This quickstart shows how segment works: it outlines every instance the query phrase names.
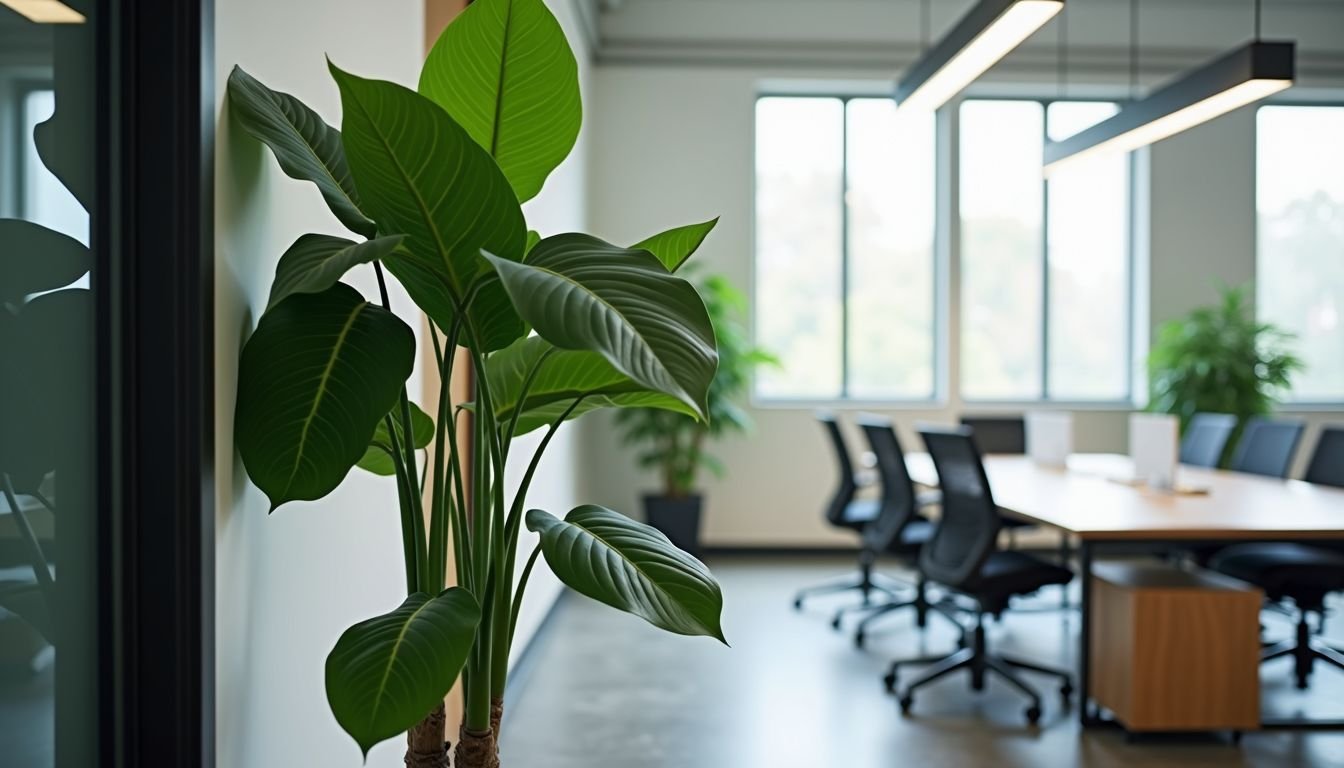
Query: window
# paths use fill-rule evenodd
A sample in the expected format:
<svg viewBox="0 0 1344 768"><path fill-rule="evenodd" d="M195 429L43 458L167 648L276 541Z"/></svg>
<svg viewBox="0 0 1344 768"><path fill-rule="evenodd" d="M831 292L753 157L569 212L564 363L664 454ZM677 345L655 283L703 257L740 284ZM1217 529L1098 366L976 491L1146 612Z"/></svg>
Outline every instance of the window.
<svg viewBox="0 0 1344 768"><path fill-rule="evenodd" d="M756 380L756 395L771 399L824 399L905 400L932 399L935 389L935 188L934 115L900 113L887 98L763 97L756 105L756 243L755 322L757 342L778 355L786 367L761 371Z"/></svg>
<svg viewBox="0 0 1344 768"><path fill-rule="evenodd" d="M1117 107L1107 102L1045 102L1015 100L968 100L960 106L959 205L961 228L961 343L960 392L968 400L1003 400L1123 401L1130 396L1130 174L1127 156L1100 157L1059 172L1046 181L1041 172L1044 139L1062 139L1113 114Z"/></svg>
<svg viewBox="0 0 1344 768"><path fill-rule="evenodd" d="M1344 107L1304 106L1265 106L1257 111L1257 310L1260 317L1296 335L1295 348L1307 367L1296 375L1289 399L1300 402L1344 402L1344 140Z"/></svg>

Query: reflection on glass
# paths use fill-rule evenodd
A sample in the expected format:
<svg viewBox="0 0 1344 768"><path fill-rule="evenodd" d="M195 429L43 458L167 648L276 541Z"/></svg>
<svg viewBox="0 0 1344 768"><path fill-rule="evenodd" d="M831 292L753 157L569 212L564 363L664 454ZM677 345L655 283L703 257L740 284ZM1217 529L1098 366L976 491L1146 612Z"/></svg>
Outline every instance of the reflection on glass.
<svg viewBox="0 0 1344 768"><path fill-rule="evenodd" d="M968 400L1032 400L1041 396L1042 250L1042 197L1043 107L1035 101L964 101L960 113L961 329L961 392Z"/></svg>
<svg viewBox="0 0 1344 768"><path fill-rule="evenodd" d="M96 765L97 650L94 646L97 557L93 459L93 402L94 360L88 212L95 136L92 93L95 25L90 1L68 3L90 23L55 26L39 24L0 5L0 39L22 43L0 51L0 600L0 765L72 768Z"/></svg>
<svg viewBox="0 0 1344 768"><path fill-rule="evenodd" d="M1050 176L1048 183L1048 382L1048 397L1060 400L1123 400L1129 392L1129 339L1128 154L1087 158ZM1057 142L1114 114L1118 107L1111 103L1085 102L1054 102L1047 108L1047 130L1050 140Z"/></svg>
<svg viewBox="0 0 1344 768"><path fill-rule="evenodd" d="M934 115L897 109L891 99L856 99L848 102L847 139L849 286L849 359L848 396L859 399L928 399L934 394L934 263L935 186Z"/></svg>
<svg viewBox="0 0 1344 768"><path fill-rule="evenodd" d="M783 368L762 370L755 385L759 395L777 398L832 398L841 395L842 368L841 351L842 316L841 301L842 226L841 199L843 152L843 103L837 99L791 98L761 98L756 105L756 335L759 344L781 358Z"/></svg>
<svg viewBox="0 0 1344 768"><path fill-rule="evenodd" d="M1344 399L1344 138L1344 107L1308 106L1263 106L1257 113L1257 311L1260 318L1296 334L1295 350L1307 366L1295 376L1289 398L1301 402L1338 402Z"/></svg>

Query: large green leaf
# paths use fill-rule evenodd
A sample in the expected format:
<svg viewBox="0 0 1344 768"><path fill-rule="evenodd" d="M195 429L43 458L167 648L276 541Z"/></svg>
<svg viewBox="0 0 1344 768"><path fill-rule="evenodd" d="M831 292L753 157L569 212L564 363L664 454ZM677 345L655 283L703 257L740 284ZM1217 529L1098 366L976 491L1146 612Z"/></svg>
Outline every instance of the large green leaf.
<svg viewBox="0 0 1344 768"><path fill-rule="evenodd" d="M69 285L89 271L92 259L88 248L71 237L34 223L18 219L0 219L0 243L4 244L0 254L0 306L5 303L20 304L26 295L62 288Z"/></svg>
<svg viewBox="0 0 1344 768"><path fill-rule="evenodd" d="M401 243L402 236L389 236L358 243L342 238L318 234L304 234L279 258L267 308L273 307L289 295L296 293L316 293L334 286L348 270L355 266L383 259Z"/></svg>
<svg viewBox="0 0 1344 768"><path fill-rule="evenodd" d="M600 355L592 351L560 350L541 337L531 335L488 357L485 368L498 421L503 424L513 417L515 411L521 409L515 434L523 434L550 424L563 415L576 398L583 397L582 402L568 415L571 419L594 410L610 407L643 407L667 409L694 416L694 410L676 398L649 390L619 371ZM537 372L528 388L527 398L520 404L519 399L528 376L535 367Z"/></svg>
<svg viewBox="0 0 1344 768"><path fill-rule="evenodd" d="M560 25L542 0L475 0L444 31L426 59L418 90L441 105L472 137L493 156L522 202L538 194L549 174L564 160L575 144L581 125L582 113L577 64Z"/></svg>
<svg viewBox="0 0 1344 768"><path fill-rule="evenodd" d="M240 360L235 439L246 470L255 484L268 495L273 509L287 501L319 499L334 489L364 454L379 421L390 411L413 367L416 343L411 329L391 312L369 303L354 289L340 283L319 294L293 294L265 314L245 346Z"/></svg>
<svg viewBox="0 0 1344 768"><path fill-rule="evenodd" d="M326 660L325 676L328 701L338 724L356 740L365 755L377 743L407 731L443 701L459 675L471 648L481 612L477 600L468 592L455 586L432 598L422 592L410 595L396 611L351 626L340 638Z"/></svg>
<svg viewBox="0 0 1344 768"><path fill-rule="evenodd" d="M350 165L371 214L379 221L382 232L406 234L404 245L384 261L406 288L415 302L442 328L450 328L470 287L490 272L478 255L482 248L510 260L523 257L527 230L518 201L494 162L442 108L415 92L390 82L362 79L331 66L331 71L341 90L344 111L343 134ZM525 331L499 286L486 285L471 304L481 347L487 350L506 346Z"/></svg>
<svg viewBox="0 0 1344 768"><path fill-rule="evenodd" d="M390 476L395 474L395 466L393 458L393 444L386 425L386 419L380 420L364 456L357 463L357 467L378 475ZM412 440L414 448L418 450L427 447L433 440L435 433L434 421L414 403L410 403ZM403 427L401 421L401 410L399 404L392 409L391 414L398 441L403 437Z"/></svg>
<svg viewBox="0 0 1344 768"><path fill-rule="evenodd" d="M648 238L631 247L649 251L671 272L676 272L700 246L709 233L718 224L718 217L706 222L678 227Z"/></svg>
<svg viewBox="0 0 1344 768"><path fill-rule="evenodd" d="M677 398L703 417L706 412L706 395L717 364L713 329L699 294L689 283L672 275L648 251L619 248L587 235L568 234L546 238L535 246L525 264L488 256L521 314L539 335L559 348L597 352L620 372L647 388Z"/></svg>
<svg viewBox="0 0 1344 768"><path fill-rule="evenodd" d="M345 227L366 237L374 237L378 228L361 210L360 199L347 165L340 132L328 125L313 111L292 95L272 90L235 65L228 82L230 106L246 131L271 148L282 170L291 178L314 183L332 211Z"/></svg>
<svg viewBox="0 0 1344 768"><path fill-rule="evenodd" d="M608 509L591 504L574 508L562 521L542 510L530 510L525 517L528 529L539 533L542 552L555 575L569 587L589 597L642 618L662 629L682 635L706 635L725 642L721 626L722 596L719 586L704 564L674 546L660 531Z"/></svg>

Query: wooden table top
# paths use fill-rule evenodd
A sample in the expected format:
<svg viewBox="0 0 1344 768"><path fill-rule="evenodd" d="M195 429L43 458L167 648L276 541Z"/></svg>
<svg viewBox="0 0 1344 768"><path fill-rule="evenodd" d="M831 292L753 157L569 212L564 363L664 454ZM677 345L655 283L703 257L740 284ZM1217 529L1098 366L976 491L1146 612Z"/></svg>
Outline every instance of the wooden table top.
<svg viewBox="0 0 1344 768"><path fill-rule="evenodd" d="M1161 491L1115 481L1133 476L1128 457L1108 454L1080 454L1070 457L1067 468L1040 466L1024 456L988 455L984 460L995 502L1006 511L1024 519L1093 540L1244 539L1248 540L1329 538L1344 539L1344 489L1233 472L1181 467L1176 478L1178 487L1206 488L1208 493L1196 494ZM927 453L906 454L911 477L918 483L936 486L939 478Z"/></svg>

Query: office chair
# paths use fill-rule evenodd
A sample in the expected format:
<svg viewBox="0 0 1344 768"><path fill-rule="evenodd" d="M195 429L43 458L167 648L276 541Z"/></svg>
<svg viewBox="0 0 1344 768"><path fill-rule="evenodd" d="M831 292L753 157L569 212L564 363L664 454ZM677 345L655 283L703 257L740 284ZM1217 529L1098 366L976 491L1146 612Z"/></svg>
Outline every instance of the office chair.
<svg viewBox="0 0 1344 768"><path fill-rule="evenodd" d="M968 427L973 430L976 444L984 454L1003 454L1020 455L1026 453L1025 419L1020 416L1002 416L984 417L962 416L959 421L963 427Z"/></svg>
<svg viewBox="0 0 1344 768"><path fill-rule="evenodd" d="M1264 649L1262 653L1262 662L1287 656L1293 658L1296 686L1305 690L1316 659L1344 670L1344 653L1312 635L1308 620L1312 613L1324 618L1326 594L1344 590L1344 553L1324 546L1310 546L1292 543L1249 543L1229 547L1213 556L1211 566L1218 571L1261 587L1271 601L1289 600L1293 603L1297 618L1295 637ZM1323 429L1304 479L1308 482L1344 488L1344 426Z"/></svg>
<svg viewBox="0 0 1344 768"><path fill-rule="evenodd" d="M1215 468L1219 466L1228 441L1237 426L1237 418L1229 414L1211 413L1195 413L1187 426L1180 445L1179 460L1181 464L1198 467Z"/></svg>
<svg viewBox="0 0 1344 768"><path fill-rule="evenodd" d="M878 555L890 555L912 566L916 566L919 550L930 538L934 529L933 524L919 513L922 508L938 503L941 495L935 491L917 494L907 469L900 441L890 420L875 416L863 415L857 420L877 461L876 465L881 485L880 510L875 520L863 530L864 548ZM859 647L863 647L868 629L876 619L902 609L911 608L915 611L917 627L924 628L930 610L941 613L960 628L960 623L942 606L930 603L927 596L926 582L922 575L917 578L913 594L909 599L895 600L873 606L847 606L838 610L831 625L839 629L845 615L852 612L868 612L856 628L854 642Z"/></svg>
<svg viewBox="0 0 1344 768"><path fill-rule="evenodd" d="M855 499L859 486L849 451L836 416L827 412L820 412L816 416L826 433L833 450L839 476L839 483L824 511L825 520L832 526L852 531L861 536L866 526L877 518L882 506L877 499ZM818 595L857 591L862 594L863 605L871 605L871 598L874 591L896 600L898 593L875 582L873 568L877 553L861 545L859 553L859 571L856 577L836 583L830 583L799 590L794 601L794 609L801 609L806 598Z"/></svg>
<svg viewBox="0 0 1344 768"><path fill-rule="evenodd" d="M1230 470L1278 478L1287 477L1304 428L1304 423L1300 421L1282 421L1255 417L1247 423L1230 463ZM1200 566L1207 566L1214 555L1226 547L1222 545L1201 545L1188 548L1185 554L1191 561Z"/></svg>
<svg viewBox="0 0 1344 768"><path fill-rule="evenodd" d="M1021 416L989 416L985 417L963 416L959 419L961 425L972 430L976 444L983 454L1023 455L1026 451L1025 419ZM1016 547L1016 531L1034 527L1031 523L1012 518L1004 518L1003 529L1008 532L1010 546ZM1062 563L1067 563L1068 553L1067 536L1061 546Z"/></svg>
<svg viewBox="0 0 1344 768"><path fill-rule="evenodd" d="M1300 421L1273 420L1257 417L1248 422L1231 461L1230 468L1235 471L1279 478L1287 477L1304 429L1304 423Z"/></svg>
<svg viewBox="0 0 1344 768"><path fill-rule="evenodd" d="M971 642L950 655L894 661L885 680L888 691L896 691L900 667L913 664L934 665L898 693L902 713L910 712L915 690L962 668L970 672L972 690L983 690L986 673L992 671L1028 697L1031 703L1024 714L1030 724L1037 724L1041 715L1041 696L1016 673L1022 669L1058 678L1062 682L1060 691L1066 702L1073 691L1069 673L989 652L986 644L984 616L1002 614L1013 596L1030 594L1045 586L1067 584L1072 578L1072 571L1018 551L997 549L996 543L1000 527L1000 518L971 429L963 428L951 430L922 429L921 434L937 470L942 492L942 513L932 538L920 551L919 568L928 581L970 599L975 605L975 622L971 630Z"/></svg>

